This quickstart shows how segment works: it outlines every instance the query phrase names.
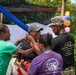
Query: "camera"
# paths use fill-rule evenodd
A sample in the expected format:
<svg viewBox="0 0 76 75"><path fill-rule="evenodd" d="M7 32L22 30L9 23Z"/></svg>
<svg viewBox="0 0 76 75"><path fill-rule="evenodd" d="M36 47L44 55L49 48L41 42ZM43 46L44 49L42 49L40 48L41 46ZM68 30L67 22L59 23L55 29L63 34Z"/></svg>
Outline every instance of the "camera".
<svg viewBox="0 0 76 75"><path fill-rule="evenodd" d="M20 62L23 57L23 52L19 52L17 56L18 62Z"/></svg>

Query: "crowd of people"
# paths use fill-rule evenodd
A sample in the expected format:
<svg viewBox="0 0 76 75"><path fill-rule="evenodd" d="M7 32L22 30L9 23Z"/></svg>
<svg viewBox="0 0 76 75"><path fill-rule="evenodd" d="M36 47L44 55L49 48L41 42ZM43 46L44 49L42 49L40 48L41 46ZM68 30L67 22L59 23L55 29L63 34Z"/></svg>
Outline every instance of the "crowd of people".
<svg viewBox="0 0 76 75"><path fill-rule="evenodd" d="M40 32L44 29L42 28L41 27L37 25L33 25L29 26L28 30L28 34L24 37L17 41L13 44L5 41L10 40L10 34L11 36L9 28L4 24L0 24L0 75L75 75L74 60L74 37L69 33L65 32L64 27L65 29L64 22L64 21L62 17L60 16L58 16L56 17L51 18L51 23L48 25L47 26L51 27L56 36L56 37L53 38L52 34L49 33L43 34L41 36ZM17 56L19 53L20 51L23 55L21 62L20 60L19 62ZM13 64L8 64L11 63L12 63L13 61Z"/></svg>

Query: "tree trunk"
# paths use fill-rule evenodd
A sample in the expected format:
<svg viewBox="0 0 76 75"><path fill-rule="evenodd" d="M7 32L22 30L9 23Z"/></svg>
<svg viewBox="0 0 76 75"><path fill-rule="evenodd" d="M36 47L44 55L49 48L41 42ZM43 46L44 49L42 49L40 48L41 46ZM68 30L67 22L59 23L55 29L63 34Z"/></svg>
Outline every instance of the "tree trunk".
<svg viewBox="0 0 76 75"><path fill-rule="evenodd" d="M65 15L66 7L66 0L62 0L62 5L61 12L61 16L64 16Z"/></svg>

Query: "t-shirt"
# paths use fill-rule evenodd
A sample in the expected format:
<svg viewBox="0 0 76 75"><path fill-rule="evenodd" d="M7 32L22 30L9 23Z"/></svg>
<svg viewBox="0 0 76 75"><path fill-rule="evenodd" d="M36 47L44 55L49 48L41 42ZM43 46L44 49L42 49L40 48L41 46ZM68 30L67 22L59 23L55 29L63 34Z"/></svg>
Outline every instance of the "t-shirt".
<svg viewBox="0 0 76 75"><path fill-rule="evenodd" d="M12 53L18 49L19 48L14 45L14 44L3 41L5 40L0 40L0 75L6 75L6 73L8 66L10 60L12 56Z"/></svg>
<svg viewBox="0 0 76 75"><path fill-rule="evenodd" d="M28 71L29 74L32 75L61 75L61 73L63 65L63 61L61 55L55 52L51 52L53 53L43 53L40 55L34 58L32 62Z"/></svg>
<svg viewBox="0 0 76 75"><path fill-rule="evenodd" d="M22 42L19 47L20 48L24 50L28 50L27 49L31 48L31 44L30 43L32 42L25 40L27 41ZM27 60L31 62L37 55L36 52L33 52L31 53L25 57L24 55L24 60L26 61Z"/></svg>
<svg viewBox="0 0 76 75"><path fill-rule="evenodd" d="M51 46L51 49L60 54L61 54L62 58L63 58L64 66L63 65L64 69L67 67L75 65L74 64L74 37L68 33L64 33L62 34L61 34L58 36L54 38L53 38Z"/></svg>

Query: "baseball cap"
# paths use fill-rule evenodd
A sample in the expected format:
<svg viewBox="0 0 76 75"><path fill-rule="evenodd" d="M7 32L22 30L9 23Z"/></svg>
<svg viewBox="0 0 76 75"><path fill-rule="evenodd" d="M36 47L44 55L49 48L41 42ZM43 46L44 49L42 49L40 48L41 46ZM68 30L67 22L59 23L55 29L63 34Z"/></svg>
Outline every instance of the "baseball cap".
<svg viewBox="0 0 76 75"><path fill-rule="evenodd" d="M34 24L32 25L30 25L28 29L28 32L35 31L40 31L44 29L38 26L40 25Z"/></svg>
<svg viewBox="0 0 76 75"><path fill-rule="evenodd" d="M55 25L60 25L64 24L64 21L62 16L57 16L52 18L51 17L51 22L53 22L47 25L48 26L50 26L48 27Z"/></svg>

